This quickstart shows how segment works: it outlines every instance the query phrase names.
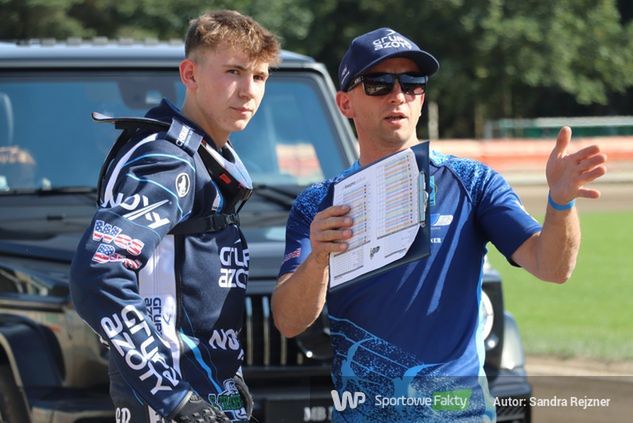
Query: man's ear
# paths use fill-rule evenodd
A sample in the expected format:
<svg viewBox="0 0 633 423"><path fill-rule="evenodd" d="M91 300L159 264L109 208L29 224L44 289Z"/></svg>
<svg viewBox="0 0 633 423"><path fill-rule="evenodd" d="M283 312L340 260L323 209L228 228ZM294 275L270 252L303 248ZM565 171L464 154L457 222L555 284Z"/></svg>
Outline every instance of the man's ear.
<svg viewBox="0 0 633 423"><path fill-rule="evenodd" d="M348 93L340 91L336 92L336 102L338 107L341 112L346 118L351 119L354 117L353 107L352 106L350 97Z"/></svg>
<svg viewBox="0 0 633 423"><path fill-rule="evenodd" d="M197 87L195 74L197 65L192 59L186 58L179 64L180 77L182 82L186 88L192 90Z"/></svg>

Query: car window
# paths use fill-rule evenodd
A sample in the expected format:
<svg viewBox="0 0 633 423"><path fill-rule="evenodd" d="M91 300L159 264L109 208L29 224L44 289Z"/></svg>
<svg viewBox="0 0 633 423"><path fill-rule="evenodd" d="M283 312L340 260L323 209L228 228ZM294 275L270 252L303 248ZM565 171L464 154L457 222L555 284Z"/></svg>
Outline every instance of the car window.
<svg viewBox="0 0 633 423"><path fill-rule="evenodd" d="M314 79L307 76L298 76L272 79L267 86L265 96L259 110L245 131L232 134L231 140L249 170L255 182L295 184L304 185L322 180L325 177L331 177L340 172L344 166L337 146L332 120L324 111L328 110L323 97L323 90L318 88Z"/></svg>
<svg viewBox="0 0 633 423"><path fill-rule="evenodd" d="M89 75L73 72L34 72L3 76L0 81L0 192L15 189L58 188L72 186L95 186L101 164L118 133L112 125L94 123L89 114L94 111L113 116L141 116L164 97L177 105L182 105L185 91L176 72L112 72L91 70ZM252 175L254 182L271 185L282 184L305 185L337 174L345 165L341 154L333 154L339 148L331 116L327 114L322 91L317 85L317 81L306 72L289 75L273 74L268 82L266 94L258 112L245 131L233 134L231 140Z"/></svg>

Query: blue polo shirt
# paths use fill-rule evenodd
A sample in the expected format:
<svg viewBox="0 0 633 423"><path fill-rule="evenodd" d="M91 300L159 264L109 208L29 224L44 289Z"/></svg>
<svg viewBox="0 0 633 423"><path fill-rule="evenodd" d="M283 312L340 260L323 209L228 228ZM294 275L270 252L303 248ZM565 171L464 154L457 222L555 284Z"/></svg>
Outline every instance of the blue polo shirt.
<svg viewBox="0 0 633 423"><path fill-rule="evenodd" d="M332 376L336 389L334 421L356 422L471 421L494 420L495 413L483 369L485 354L481 308L483 266L487 243L491 241L508 260L521 244L541 229L540 224L525 211L518 196L498 173L481 163L431 151L430 160L431 198L431 255L400 266L327 294L327 305L334 354ZM359 166L355 165L337 177L310 187L298 197L290 213L287 225L286 250L280 274L294 272L310 253L309 227L316 213L326 205L322 203L331 184L354 172ZM340 403L354 396L359 400L354 403Z"/></svg>

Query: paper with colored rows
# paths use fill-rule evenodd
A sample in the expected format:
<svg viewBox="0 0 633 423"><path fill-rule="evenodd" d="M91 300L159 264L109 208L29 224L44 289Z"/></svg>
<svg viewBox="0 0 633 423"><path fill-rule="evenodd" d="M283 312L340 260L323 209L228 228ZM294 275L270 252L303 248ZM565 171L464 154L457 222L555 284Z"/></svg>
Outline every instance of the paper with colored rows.
<svg viewBox="0 0 633 423"><path fill-rule="evenodd" d="M404 257L414 241L425 217L424 206L425 179L418 167L414 152L407 149L367 167L337 183L334 188L333 205L350 205L349 216L353 218L352 237L348 242L349 248L344 252L330 254L330 289L367 273L385 266Z"/></svg>

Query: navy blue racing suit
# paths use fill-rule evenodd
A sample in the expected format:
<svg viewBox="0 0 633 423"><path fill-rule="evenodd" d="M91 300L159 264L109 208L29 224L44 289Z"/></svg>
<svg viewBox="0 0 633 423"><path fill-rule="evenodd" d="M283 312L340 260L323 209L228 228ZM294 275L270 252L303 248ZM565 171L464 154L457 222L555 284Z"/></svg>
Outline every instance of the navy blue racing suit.
<svg viewBox="0 0 633 423"><path fill-rule="evenodd" d="M117 421L161 422L184 402L192 391L208 401L219 405L232 421L247 421L243 402L234 384L234 377L239 374L244 353L239 340L242 321L249 260L247 244L238 226L233 224L220 231L186 235L174 235L169 233L175 225L194 216L205 216L221 212L225 201L196 151L202 137L212 142L201 129L181 115L176 108L165 100L147 113L147 117L170 123L174 120L181 126L177 142L167 139L166 133L148 133L126 144L108 166L98 208L91 224L80 241L71 267L71 294L77 312L109 346L110 393L117 410Z"/></svg>

